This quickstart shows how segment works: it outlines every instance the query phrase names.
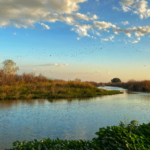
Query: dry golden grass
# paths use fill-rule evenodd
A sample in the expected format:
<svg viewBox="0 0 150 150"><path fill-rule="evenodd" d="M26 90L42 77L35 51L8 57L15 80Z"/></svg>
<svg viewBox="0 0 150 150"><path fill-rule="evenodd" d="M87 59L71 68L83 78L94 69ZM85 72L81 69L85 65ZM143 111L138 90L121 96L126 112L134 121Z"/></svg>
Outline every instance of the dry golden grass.
<svg viewBox="0 0 150 150"><path fill-rule="evenodd" d="M20 98L23 99L42 98L57 98L76 97L90 97L100 95L103 93L108 94L112 94L114 92L109 92L107 93L106 90L99 89L97 88L93 85L89 83L85 82L68 81L58 80L52 80L48 79L42 75L36 76L32 73L27 74L25 73L21 74L23 75L16 75L18 74L6 76L3 71L0 71L0 99L16 99Z"/></svg>

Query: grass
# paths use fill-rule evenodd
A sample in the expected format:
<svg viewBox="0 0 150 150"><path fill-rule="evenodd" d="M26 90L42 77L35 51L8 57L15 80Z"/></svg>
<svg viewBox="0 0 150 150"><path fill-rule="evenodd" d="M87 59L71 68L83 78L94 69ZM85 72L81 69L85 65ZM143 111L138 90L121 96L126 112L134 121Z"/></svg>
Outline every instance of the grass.
<svg viewBox="0 0 150 150"><path fill-rule="evenodd" d="M24 141L20 142L20 141L13 142L13 148L6 150L149 150L150 148L150 123L144 123L140 125L139 125L137 120L133 119L130 123L129 121L129 117L127 120L129 123L125 124L121 121L120 120L119 126L108 126L105 128L100 128L98 132L94 133L98 136L89 141L90 140L61 140L58 138L53 140L49 138L38 141L35 138L34 141Z"/></svg>
<svg viewBox="0 0 150 150"><path fill-rule="evenodd" d="M99 89L87 83L78 83L70 81L69 82L63 83L59 83L59 84L54 82L54 83L36 84L27 84L15 86L14 85L8 86L8 85L0 87L0 99L29 99L46 98L70 98L89 97L94 97L100 95L108 95L119 94L122 92L116 91L108 91L101 89Z"/></svg>
<svg viewBox="0 0 150 150"><path fill-rule="evenodd" d="M108 95L119 94L122 92L118 91L108 91L103 89L99 89L93 85L89 83L85 82L68 81L58 80L52 80L48 79L40 74L39 76L35 76L34 74L30 74L16 75L18 74L6 76L5 74L0 71L0 100L11 99L28 99L47 98L73 98L90 97L94 97L100 95Z"/></svg>

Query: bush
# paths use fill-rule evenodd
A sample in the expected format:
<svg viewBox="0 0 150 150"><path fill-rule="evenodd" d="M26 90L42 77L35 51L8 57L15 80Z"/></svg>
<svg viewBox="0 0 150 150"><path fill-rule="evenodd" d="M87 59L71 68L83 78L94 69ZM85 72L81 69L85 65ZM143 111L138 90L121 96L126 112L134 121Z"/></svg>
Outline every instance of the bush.
<svg viewBox="0 0 150 150"><path fill-rule="evenodd" d="M61 140L57 138L56 140L51 140L49 137L48 139L44 139L41 141L37 141L36 139L33 141L26 142L26 141L21 142L17 141L13 143L14 148L8 150L80 150L78 149L82 150L86 150L91 149L95 150L95 149L99 150L99 149L94 143L90 141L78 140L79 141L71 140Z"/></svg>
<svg viewBox="0 0 150 150"><path fill-rule="evenodd" d="M97 131L96 134L97 136L98 134L98 138L94 138L93 140L97 146L101 148L103 150L124 150L146 150L150 149L150 123L146 124L139 125L139 123L137 119L136 121L135 119L130 122L131 123L125 124L121 121L120 120L119 126L115 126L104 128L100 128L98 133ZM129 120L129 116L127 120L128 122Z"/></svg>
<svg viewBox="0 0 150 150"><path fill-rule="evenodd" d="M120 121L119 126L114 126L110 127L108 126L105 128L100 128L98 132L95 134L99 137L94 138L90 141L80 140L61 140L57 138L56 140L46 139L41 140L43 141L37 141L36 139L33 141L26 142L26 141L21 142L17 141L13 143L13 148L7 150L72 150L100 150L149 150L150 148L150 123L139 125L137 120L133 120L127 125Z"/></svg>

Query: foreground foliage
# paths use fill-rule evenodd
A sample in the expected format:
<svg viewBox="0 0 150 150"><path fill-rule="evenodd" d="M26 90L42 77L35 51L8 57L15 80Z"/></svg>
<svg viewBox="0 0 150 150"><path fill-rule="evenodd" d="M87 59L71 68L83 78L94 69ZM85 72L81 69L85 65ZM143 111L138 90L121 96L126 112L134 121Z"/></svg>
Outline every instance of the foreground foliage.
<svg viewBox="0 0 150 150"><path fill-rule="evenodd" d="M41 140L43 141L37 141L36 139L33 141L26 142L26 141L21 142L17 141L13 143L13 148L8 150L93 150L143 150L149 150L150 148L150 123L139 125L137 120L133 120L127 125L120 121L119 126L113 126L104 128L100 128L98 132L95 134L99 137L94 138L90 141L80 140L61 140L57 138L56 140L46 139Z"/></svg>

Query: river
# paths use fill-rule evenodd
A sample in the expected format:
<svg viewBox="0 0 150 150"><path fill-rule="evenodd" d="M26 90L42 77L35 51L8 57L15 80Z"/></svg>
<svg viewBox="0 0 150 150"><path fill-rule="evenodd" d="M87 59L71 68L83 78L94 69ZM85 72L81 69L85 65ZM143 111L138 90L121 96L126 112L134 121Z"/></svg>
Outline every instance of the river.
<svg viewBox="0 0 150 150"><path fill-rule="evenodd" d="M140 123L145 123L150 121L150 93L128 93L128 91L124 89L115 87L99 87L104 89L113 90L119 90L124 92L124 94L115 95L109 96L102 96L94 98L80 99L70 99L50 100L46 99L40 100L1 100L0 103L0 150L4 150L6 148L11 148L13 142L17 140L21 141L25 140L30 141L35 139L40 140L44 138L49 138L53 139L57 138L64 139L75 139L73 140L81 139L90 140L94 137L96 137L95 133L102 127L110 126L119 124L120 120L124 121L124 115L130 117L130 121L137 118Z"/></svg>

